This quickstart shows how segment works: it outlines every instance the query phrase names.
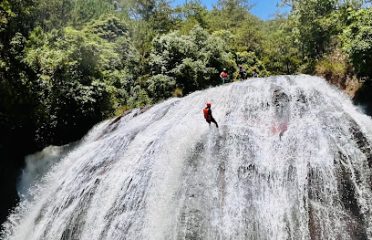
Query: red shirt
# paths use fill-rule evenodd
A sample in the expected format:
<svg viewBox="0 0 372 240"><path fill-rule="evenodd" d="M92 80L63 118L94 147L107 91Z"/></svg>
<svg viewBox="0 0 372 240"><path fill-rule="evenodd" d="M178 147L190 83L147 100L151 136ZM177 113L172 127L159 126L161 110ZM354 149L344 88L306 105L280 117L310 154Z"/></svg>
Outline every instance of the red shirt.
<svg viewBox="0 0 372 240"><path fill-rule="evenodd" d="M223 78L227 78L228 77L228 73L223 71L223 72L220 73L220 77Z"/></svg>

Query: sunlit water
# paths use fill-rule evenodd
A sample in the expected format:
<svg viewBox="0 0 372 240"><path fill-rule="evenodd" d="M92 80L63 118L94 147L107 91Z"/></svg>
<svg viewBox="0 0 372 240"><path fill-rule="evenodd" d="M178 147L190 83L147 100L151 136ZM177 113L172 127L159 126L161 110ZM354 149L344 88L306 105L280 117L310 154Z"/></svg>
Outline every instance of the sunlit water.
<svg viewBox="0 0 372 240"><path fill-rule="evenodd" d="M4 224L3 239L31 240L42 239L116 240L121 239L137 240L192 239L295 239L372 239L371 209L372 201L371 177L372 159L372 120L358 111L346 96L319 78L301 75L253 79L197 92L181 99L170 99L145 111L135 110L119 119L108 120L97 125L75 148L53 167L43 179L31 191L32 200L24 200ZM208 125L203 118L202 109L206 101L211 101L214 116L220 125L219 129Z"/></svg>

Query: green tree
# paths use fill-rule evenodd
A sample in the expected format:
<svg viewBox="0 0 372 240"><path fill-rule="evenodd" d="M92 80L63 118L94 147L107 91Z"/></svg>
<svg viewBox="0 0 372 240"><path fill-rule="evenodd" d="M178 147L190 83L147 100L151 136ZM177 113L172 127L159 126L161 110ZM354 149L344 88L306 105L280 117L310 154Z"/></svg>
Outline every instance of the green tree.
<svg viewBox="0 0 372 240"><path fill-rule="evenodd" d="M219 37L210 34L197 25L188 35L182 35L177 32L173 32L156 38L153 42L153 50L151 54L150 61L151 70L152 75L162 74L176 81L176 86L183 88L183 92L187 94L198 89L202 89L210 85L215 85L219 83L218 73L225 67L231 72L235 72L236 66L233 54L229 53L228 48L224 40Z"/></svg>
<svg viewBox="0 0 372 240"><path fill-rule="evenodd" d="M335 33L335 29L333 24L329 24L328 18L337 8L338 0L292 0L287 2L291 3L292 9L289 20L292 21L292 24L296 29L298 41L301 45L300 50L304 58L312 59L316 59L322 56L325 52L329 51L330 42L332 37Z"/></svg>
<svg viewBox="0 0 372 240"><path fill-rule="evenodd" d="M372 14L372 10L371 8L355 10L351 8L347 8L347 21L349 24L344 29L341 36L342 44L344 51L350 56L350 60L355 68L356 71L359 76L372 78Z"/></svg>
<svg viewBox="0 0 372 240"><path fill-rule="evenodd" d="M264 64L257 56L255 52L249 52L243 51L245 52L237 52L237 63L242 66L246 71L249 77L250 76L254 75L252 74L257 72L258 76L264 77L269 75L269 73L266 69L265 65Z"/></svg>
<svg viewBox="0 0 372 240"><path fill-rule="evenodd" d="M265 37L262 45L263 51L263 55L262 60L268 71L269 71L273 74L292 74L297 72L300 66L301 62L301 56L299 50L300 43L296 39L294 29L290 24L292 22L289 22L284 19L278 19L266 23L265 30Z"/></svg>
<svg viewBox="0 0 372 240"><path fill-rule="evenodd" d="M217 4L214 7L212 11L210 11L208 22L209 26L210 26L212 31L220 30L222 29L227 30L231 30L239 27L240 23L244 21L250 14L249 13L250 6L249 1L245 0L219 0Z"/></svg>
<svg viewBox="0 0 372 240"><path fill-rule="evenodd" d="M204 7L201 5L200 0L192 0L194 1L189 1L185 4L182 6L175 9L177 25L177 29L182 33L186 34L187 33L193 28L197 25L205 29L208 29L208 10Z"/></svg>
<svg viewBox="0 0 372 240"><path fill-rule="evenodd" d="M115 7L112 0L73 0L75 1L67 0L63 0L68 2L63 5L71 5L71 11L69 20L75 27L84 25L86 23L92 20L97 19L103 15L110 13L112 13Z"/></svg>
<svg viewBox="0 0 372 240"><path fill-rule="evenodd" d="M31 84L41 89L37 93L42 100L39 104L43 114L40 120L39 136L45 136L47 131L55 134L51 137L53 142L64 139L63 133L76 131L78 126L93 124L111 114L115 107L127 104L129 92L134 80L134 74L131 70L138 60L135 50L128 39L127 26L116 17L108 17L90 23L80 31L73 28L67 27L60 31L56 30L46 33L41 28L37 28L32 32L26 45L26 53L24 61L38 76Z"/></svg>
<svg viewBox="0 0 372 240"><path fill-rule="evenodd" d="M231 48L236 52L249 51L249 52L253 51L260 55L263 49L262 48L263 34L261 30L263 22L249 12L251 5L250 7L249 1L237 0L221 0L212 11L209 12L207 20L211 32L224 30L226 34L230 34L230 39L229 43Z"/></svg>
<svg viewBox="0 0 372 240"><path fill-rule="evenodd" d="M174 78L162 74L158 74L158 75L151 76L148 80L147 85L148 83L148 87L147 89L149 93L151 98L155 101L158 101L170 97L175 89L176 83L174 79Z"/></svg>

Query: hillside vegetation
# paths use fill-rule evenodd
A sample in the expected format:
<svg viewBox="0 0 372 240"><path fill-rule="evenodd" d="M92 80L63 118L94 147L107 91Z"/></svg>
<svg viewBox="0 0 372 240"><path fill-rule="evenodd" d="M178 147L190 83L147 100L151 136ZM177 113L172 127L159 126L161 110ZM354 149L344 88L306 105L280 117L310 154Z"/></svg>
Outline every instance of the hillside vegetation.
<svg viewBox="0 0 372 240"><path fill-rule="evenodd" d="M372 12L370 1L356 0L345 1L333 0L285 0L281 4L291 6L288 16L277 16L272 20L264 22L250 13L251 5L247 0L219 0L213 9L206 9L198 0L189 0L184 6L174 7L166 0L1 0L0 7L0 145L2 182L15 178L17 169L23 164L22 156L50 144L63 144L78 139L96 123L108 117L120 114L128 109L152 104L172 96L181 96L197 90L220 84L219 73L224 67L229 71L230 81L239 80L238 65L242 66L250 77L255 73L261 76L302 73L323 75L331 82L345 89L350 85L354 86L352 93L359 102L371 102L369 94L371 88L372 68Z"/></svg>
<svg viewBox="0 0 372 240"><path fill-rule="evenodd" d="M8 133L2 135L2 142L10 136L18 136L40 147L50 143L59 144L78 138L96 122L127 109L150 104L174 95L180 96L196 90L220 84L219 73L224 67L228 69L231 81L238 79L238 65L242 65L250 77L255 71L260 76L301 73L319 74L344 87L347 80L354 76L362 80L368 80L372 75L372 10L366 1L309 0L283 1L293 7L288 17L278 16L273 20L263 21L251 14L249 2L245 0L220 0L213 9L208 10L197 1L189 1L184 6L173 8L166 0L134 1L88 0L6 0L1 2L0 87L0 124Z"/></svg>

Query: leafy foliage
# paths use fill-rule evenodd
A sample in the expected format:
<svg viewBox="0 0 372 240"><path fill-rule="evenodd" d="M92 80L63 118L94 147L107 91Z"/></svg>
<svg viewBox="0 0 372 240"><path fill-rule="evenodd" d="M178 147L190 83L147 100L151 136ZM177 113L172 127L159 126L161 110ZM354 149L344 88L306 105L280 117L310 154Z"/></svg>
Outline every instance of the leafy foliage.
<svg viewBox="0 0 372 240"><path fill-rule="evenodd" d="M265 65L263 63L257 56L255 52L249 52L243 51L245 52L237 52L237 63L242 66L246 71L248 75L248 76L252 76L256 72L259 76L264 77L269 75L269 73L266 69Z"/></svg>
<svg viewBox="0 0 372 240"><path fill-rule="evenodd" d="M46 33L39 27L32 31L26 45L24 62L37 74L37 78L31 83L40 87L39 97L43 100L40 104L46 117L43 122L50 123L42 129L50 132L59 131L63 132L76 126L82 125L85 121L92 122L102 119L111 113L115 107L127 103L128 96L134 76L129 68L134 66L137 60L136 51L128 40L127 26L115 17L109 17L99 21L95 21L81 31L68 27L61 30L56 30Z"/></svg>
<svg viewBox="0 0 372 240"><path fill-rule="evenodd" d="M153 42L153 50L151 54L149 63L153 74L161 74L169 77L168 79L175 80L177 86L182 87L185 94L195 90L204 88L210 85L214 85L218 84L218 73L225 67L231 71L235 70L236 66L232 54L227 51L226 44L224 40L216 36L211 35L200 27L196 26L190 31L188 35L182 35L178 32L173 32L156 38Z"/></svg>
<svg viewBox="0 0 372 240"><path fill-rule="evenodd" d="M199 0L188 0L183 6L173 7L168 0L1 0L0 7L0 149L9 149L12 154L18 153L17 161L1 161L0 166L14 170L9 173L14 180L24 155L37 150L49 144L62 144L77 140L98 121L116 114L122 114L128 109L149 105L173 96L178 97L197 90L220 84L219 74L223 68L227 68L231 81L240 80L237 66L241 64L248 76L259 75L306 73L323 75L333 83L343 88L348 79L363 78L366 87L358 99L371 103L370 89L372 76L372 22L371 1L359 0L346 1L336 0L282 0L282 4L287 4L292 9L287 16L278 16L271 20L264 21L252 15L250 0L219 0L212 9L205 8ZM7 209L0 213L0 217L7 214ZM17 194L7 192L4 196Z"/></svg>
<svg viewBox="0 0 372 240"><path fill-rule="evenodd" d="M350 24L345 28L341 36L342 41L343 45L343 49L350 55L350 60L355 68L357 72L360 76L367 77L372 77L372 12L371 8L367 9L363 9L355 11L350 8L346 11L348 11L347 20Z"/></svg>
<svg viewBox="0 0 372 240"><path fill-rule="evenodd" d="M332 79L344 79L348 76L357 75L367 80L371 79L372 19L371 9L364 7L362 0L345 1L331 0L282 0L292 8L287 17L279 16L269 21L262 21L250 13L251 6L247 0L221 0L210 10L204 7L199 0L192 0L174 9L168 0L123 0L119 1L103 0L3 0L0 4L0 112L0 126L7 131L0 143L4 143L8 136L26 135L25 140L39 146L51 143L63 143L78 138L97 121L128 109L155 103L172 96L181 96L196 90L220 84L219 72L226 67L232 82L238 79L238 65L242 66L250 77L256 72L260 77L273 74L316 73Z"/></svg>

